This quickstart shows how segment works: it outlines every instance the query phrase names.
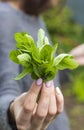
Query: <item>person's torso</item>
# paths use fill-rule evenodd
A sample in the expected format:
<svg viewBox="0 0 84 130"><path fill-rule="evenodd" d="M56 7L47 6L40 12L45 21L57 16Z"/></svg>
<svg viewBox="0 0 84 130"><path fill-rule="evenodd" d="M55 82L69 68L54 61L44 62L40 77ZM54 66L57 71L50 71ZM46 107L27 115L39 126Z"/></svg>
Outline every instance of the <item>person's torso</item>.
<svg viewBox="0 0 84 130"><path fill-rule="evenodd" d="M46 30L45 25L42 19L40 18L42 17L38 17L30 16L19 10L17 10L12 7L7 3L0 3L0 13L2 12L7 21L8 18L9 23L8 21L7 25L9 28L8 27L9 31L12 25L14 27L12 31L10 32L11 36L8 37L13 37L15 32L28 32L34 39L36 43L37 39L37 34L39 29L42 28L45 30L47 37L48 35L48 34ZM24 87L23 86L23 91L27 91L30 87L33 81L30 75L27 75L26 77L22 79ZM57 78L55 80L55 86L58 86L58 75ZM20 71L21 73L22 69L20 66ZM6 31L5 28L4 31ZM11 49L13 49L12 47Z"/></svg>

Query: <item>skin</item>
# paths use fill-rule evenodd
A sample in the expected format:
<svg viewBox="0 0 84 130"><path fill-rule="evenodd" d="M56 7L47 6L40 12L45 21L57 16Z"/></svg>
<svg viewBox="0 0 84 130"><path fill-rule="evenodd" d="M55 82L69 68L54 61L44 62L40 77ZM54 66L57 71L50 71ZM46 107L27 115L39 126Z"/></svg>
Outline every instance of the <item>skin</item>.
<svg viewBox="0 0 84 130"><path fill-rule="evenodd" d="M84 43L80 45L71 50L70 54L72 54L77 62L78 62L80 66L84 66Z"/></svg>
<svg viewBox="0 0 84 130"><path fill-rule="evenodd" d="M10 106L10 111L12 115L13 118L15 119L18 130L46 130L46 129L49 125L57 116L59 114L63 111L64 101L64 99L62 93L59 88L54 86L53 81L50 81L46 83L42 82L38 85L39 78L36 82L35 80L30 87L29 91L28 91L25 93L23 93L12 102ZM35 16L47 9L51 8L57 4L58 2L58 0L49 0L48 3L46 1L41 7L36 4L34 10L33 8L32 12L30 11L29 10L29 5L27 4L28 0L22 0L15 1L12 0L8 1L10 5L17 9L21 9L23 11L28 14L34 15ZM40 96L38 101L37 103L37 98L39 94L39 91L41 95ZM38 7L37 9L35 8Z"/></svg>
<svg viewBox="0 0 84 130"><path fill-rule="evenodd" d="M49 125L57 116L59 114L63 111L64 101L63 96L59 88L57 87L56 89L54 86L53 81L50 81L46 83L42 83L39 85L37 85L36 81L34 81L30 88L31 89L27 92L22 94L21 96L17 97L15 101L11 104L10 109L11 112L16 121L16 123L18 130L46 130L46 129ZM38 96L40 91L41 91L41 94L38 102L36 102ZM48 86L47 88L47 84L51 84Z"/></svg>

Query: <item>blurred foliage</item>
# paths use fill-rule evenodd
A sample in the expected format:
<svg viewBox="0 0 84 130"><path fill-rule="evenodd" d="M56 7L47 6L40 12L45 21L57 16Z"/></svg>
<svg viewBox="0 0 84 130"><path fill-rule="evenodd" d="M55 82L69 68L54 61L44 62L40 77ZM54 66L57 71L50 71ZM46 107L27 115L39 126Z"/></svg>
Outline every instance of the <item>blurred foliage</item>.
<svg viewBox="0 0 84 130"><path fill-rule="evenodd" d="M84 67L79 67L79 70L78 71L76 70L77 71L76 74L72 75L76 77L72 77L75 78L75 82L73 79L73 89L72 87L73 93L76 97L77 101L82 102L83 104L84 100L84 70L83 72L84 68Z"/></svg>
<svg viewBox="0 0 84 130"><path fill-rule="evenodd" d="M73 90L73 94L75 94L78 101L80 102L84 102L84 72L83 71L79 71L82 73L77 73L79 74L75 75L75 79L73 83L73 87L74 86L72 90Z"/></svg>
<svg viewBox="0 0 84 130"><path fill-rule="evenodd" d="M46 22L46 26L48 30L53 44L56 43L60 44L59 45L58 48L58 52L56 53L62 53L64 52L69 53L70 50L78 45L83 43L84 41L84 28L74 21L73 22L72 15L73 15L71 10L67 7L65 7L65 8L61 10L63 11L59 11L55 8L43 14L44 21ZM79 67L79 68L71 72L72 76L72 79L74 79L72 83L74 84L70 86L73 86L72 92L76 95L78 101L83 102L84 102L84 74L83 69L84 71L84 67Z"/></svg>
<svg viewBox="0 0 84 130"><path fill-rule="evenodd" d="M49 11L43 15L44 19L46 23L47 28L50 34L52 42L54 43L58 42L59 44L59 54L62 51L69 52L71 49L84 41L84 30L80 25L76 23L71 19L72 15L72 14L71 10L67 7L66 6L63 10L58 13L57 14L57 9L55 8L50 11ZM60 49L61 47L61 51Z"/></svg>

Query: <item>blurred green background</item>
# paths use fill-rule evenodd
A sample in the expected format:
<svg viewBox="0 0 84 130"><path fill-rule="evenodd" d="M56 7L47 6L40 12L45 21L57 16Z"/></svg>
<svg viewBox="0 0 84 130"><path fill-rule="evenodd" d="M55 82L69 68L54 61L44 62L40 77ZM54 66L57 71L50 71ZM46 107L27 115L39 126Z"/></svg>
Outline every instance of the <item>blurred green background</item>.
<svg viewBox="0 0 84 130"><path fill-rule="evenodd" d="M73 14L69 7L65 6L62 10L63 11L59 11L59 9L55 8L51 10L50 10L43 14L43 18L46 23L47 28L49 32L52 42L52 44L57 43L58 43L58 49L57 53L69 53L69 51L78 45L84 43L84 27L77 23L73 20L72 19ZM78 68L70 72L70 76L71 82L62 85L62 90L64 95L65 101L65 106L69 116L71 125L71 130L75 130L79 129L80 130L84 130L84 95L84 66L79 66Z"/></svg>

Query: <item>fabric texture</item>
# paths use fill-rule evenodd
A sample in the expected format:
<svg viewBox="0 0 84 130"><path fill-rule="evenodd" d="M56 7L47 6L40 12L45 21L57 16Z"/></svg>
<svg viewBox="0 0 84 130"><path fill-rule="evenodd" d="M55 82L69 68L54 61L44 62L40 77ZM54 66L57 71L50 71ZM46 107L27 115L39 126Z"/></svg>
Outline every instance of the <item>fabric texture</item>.
<svg viewBox="0 0 84 130"><path fill-rule="evenodd" d="M10 106L12 102L13 104L14 100L12 100L9 105L7 113L8 118L8 122L12 129L13 130L19 130L17 128L15 119L13 118L11 113L10 110Z"/></svg>
<svg viewBox="0 0 84 130"><path fill-rule="evenodd" d="M44 23L41 17L32 17L26 14L21 11L17 10L12 7L7 3L4 3L0 2L0 130L12 130L11 126L9 125L8 120L7 112L10 102L13 100L22 93L28 90L31 85L33 81L30 76L30 75L27 76L23 79L19 81L17 81L13 80L14 77L19 74L22 70L22 68L18 65L9 60L9 52L13 49L15 49L14 33L19 32L25 31L30 33L36 42L37 38L37 32L39 28L43 28L45 31L47 36L49 37ZM51 124L47 130L69 130L68 118L65 112L64 112L58 116L55 121ZM55 86L59 86L59 76L57 76L54 80L54 82Z"/></svg>

